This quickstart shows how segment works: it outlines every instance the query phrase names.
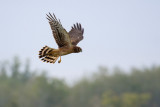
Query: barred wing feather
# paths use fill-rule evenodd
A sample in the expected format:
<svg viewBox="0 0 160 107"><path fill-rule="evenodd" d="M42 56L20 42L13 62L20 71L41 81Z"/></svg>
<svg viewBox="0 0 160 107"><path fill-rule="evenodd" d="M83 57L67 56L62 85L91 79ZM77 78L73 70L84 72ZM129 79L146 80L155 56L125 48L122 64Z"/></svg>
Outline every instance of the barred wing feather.
<svg viewBox="0 0 160 107"><path fill-rule="evenodd" d="M66 30L65 30L61 24L60 20L57 20L56 16L53 14L53 16L50 12L48 16L47 14L47 18L49 22L50 26L52 30L53 35L57 44L59 48L65 46L71 46L72 45L71 42L69 35Z"/></svg>

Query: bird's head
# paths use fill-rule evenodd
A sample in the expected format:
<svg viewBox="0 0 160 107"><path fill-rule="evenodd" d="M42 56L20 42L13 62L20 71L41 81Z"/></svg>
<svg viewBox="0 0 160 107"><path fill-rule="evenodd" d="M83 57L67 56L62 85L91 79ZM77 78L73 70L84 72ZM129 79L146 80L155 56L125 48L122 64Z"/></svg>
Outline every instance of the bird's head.
<svg viewBox="0 0 160 107"><path fill-rule="evenodd" d="M76 53L82 52L82 49L80 47L76 46L74 47L73 48L73 52Z"/></svg>

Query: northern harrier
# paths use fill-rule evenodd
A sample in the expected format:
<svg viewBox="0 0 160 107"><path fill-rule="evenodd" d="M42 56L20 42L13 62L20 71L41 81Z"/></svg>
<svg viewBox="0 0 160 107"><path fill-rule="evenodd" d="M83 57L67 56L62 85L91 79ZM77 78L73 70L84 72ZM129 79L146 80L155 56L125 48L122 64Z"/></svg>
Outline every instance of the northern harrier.
<svg viewBox="0 0 160 107"><path fill-rule="evenodd" d="M77 53L82 52L82 49L76 45L83 39L83 37L84 29L82 28L80 23L77 23L73 25L71 30L68 32L64 29L59 19L58 21L56 17L53 13L53 16L50 12L48 16L47 14L47 18L49 22L53 35L58 46L58 49L51 48L47 46L43 47L39 52L39 57L42 61L46 62L55 63L58 58L60 57L60 60L57 62L60 63L61 61L61 56L66 55L72 53Z"/></svg>

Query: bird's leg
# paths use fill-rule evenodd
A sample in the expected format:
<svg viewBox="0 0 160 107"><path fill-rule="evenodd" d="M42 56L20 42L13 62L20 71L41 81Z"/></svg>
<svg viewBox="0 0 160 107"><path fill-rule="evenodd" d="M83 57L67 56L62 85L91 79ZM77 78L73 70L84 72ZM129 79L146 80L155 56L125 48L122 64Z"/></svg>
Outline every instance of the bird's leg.
<svg viewBox="0 0 160 107"><path fill-rule="evenodd" d="M61 57L60 55L60 61L59 59L58 63L61 63Z"/></svg>

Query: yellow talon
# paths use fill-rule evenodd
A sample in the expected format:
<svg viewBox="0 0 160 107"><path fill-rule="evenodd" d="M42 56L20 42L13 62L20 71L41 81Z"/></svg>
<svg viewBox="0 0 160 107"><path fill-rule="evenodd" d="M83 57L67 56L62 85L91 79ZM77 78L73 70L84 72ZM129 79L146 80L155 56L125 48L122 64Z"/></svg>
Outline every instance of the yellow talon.
<svg viewBox="0 0 160 107"><path fill-rule="evenodd" d="M60 55L60 61L59 59L58 63L61 63L61 57Z"/></svg>

